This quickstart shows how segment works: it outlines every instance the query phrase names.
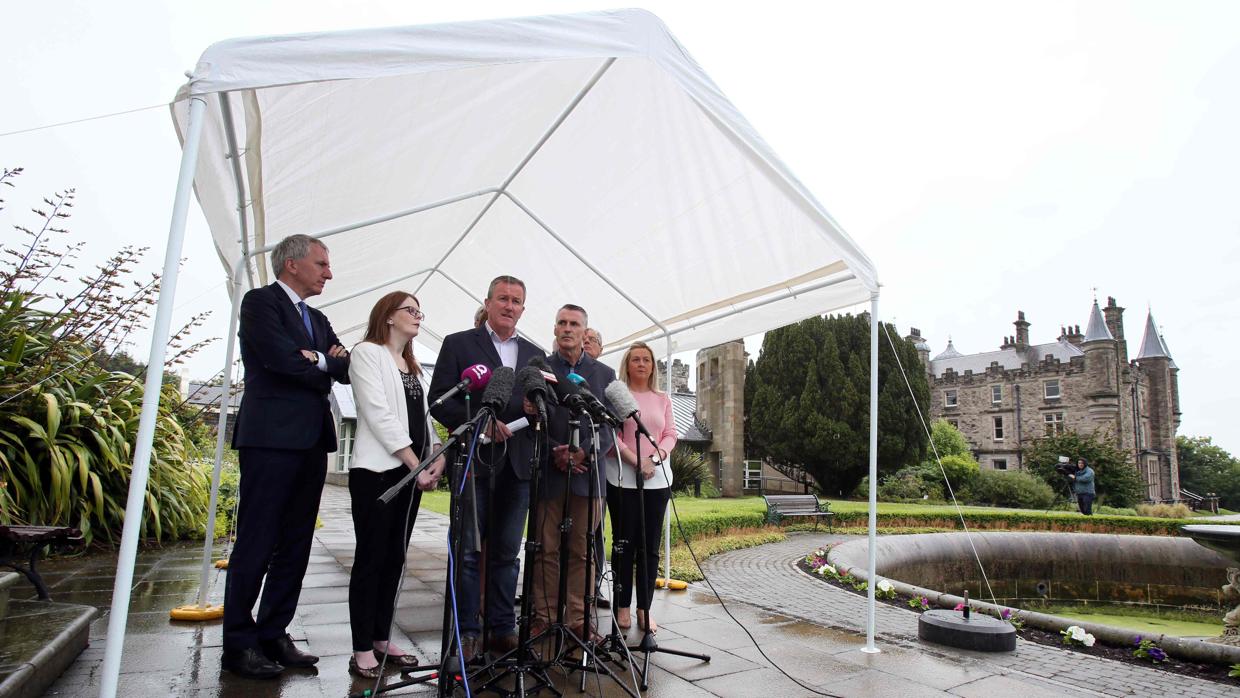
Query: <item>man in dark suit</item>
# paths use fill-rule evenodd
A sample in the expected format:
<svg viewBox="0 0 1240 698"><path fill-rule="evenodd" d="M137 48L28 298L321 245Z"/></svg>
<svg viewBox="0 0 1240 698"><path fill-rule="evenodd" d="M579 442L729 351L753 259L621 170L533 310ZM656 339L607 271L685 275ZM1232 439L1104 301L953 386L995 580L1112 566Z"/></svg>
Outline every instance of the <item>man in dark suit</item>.
<svg viewBox="0 0 1240 698"><path fill-rule="evenodd" d="M586 415L580 418L578 448L572 448L569 409L559 409L549 419L548 432L552 447L552 467L547 468L536 509L541 546L536 555L534 603L539 626L555 621L560 601L558 583L560 571L561 524L567 517L571 522L568 538L566 613L563 620L578 638L587 641L602 640L585 622L586 552L593 539L593 532L601 526L606 483L604 456L613 446L612 430L599 424L598 461L592 466L590 460L593 437ZM569 382L568 375L573 372L585 379L593 394L611 408L602 391L616 378L614 370L596 361L583 350L588 318L585 308L567 303L557 313L555 327L555 349L548 362L560 382ZM595 558L593 570L602 562ZM565 510L565 489L569 492Z"/></svg>
<svg viewBox="0 0 1240 698"><path fill-rule="evenodd" d="M516 647L515 591L520 565L518 558L529 501L530 462L534 451L534 429L526 429L513 433L506 425L534 411L516 386L506 407L500 412L490 433L491 445L479 447L474 461L476 504L479 532L487 545L486 559L485 628L489 637L488 648L502 654ZM516 325L524 311L525 283L512 276L499 276L491 282L484 304L487 319L480 327L446 336L437 359L427 398L433 402L452 388L465 368L480 363L493 370L502 365L515 369L526 366L532 357L546 357L538 347L517 335ZM470 548L463 553L460 585L455 589L463 658L467 661L476 653L483 624L479 619L480 603L479 554ZM457 395L431 410L435 419L452 431L467 420L465 396Z"/></svg>
<svg viewBox="0 0 1240 698"><path fill-rule="evenodd" d="M306 305L304 299L320 294L331 273L327 247L310 236L294 235L282 240L270 254L277 282L248 292L241 303L238 333L245 372L245 388L234 431L233 446L239 452L240 476L237 536L228 564L223 631L223 668L249 678L272 678L288 667L310 667L318 658L298 650L285 630L294 615L309 557L316 516L325 479L327 453L336 451L336 436L328 399L333 379L348 384L348 356L323 313ZM256 622L251 613L262 589Z"/></svg>

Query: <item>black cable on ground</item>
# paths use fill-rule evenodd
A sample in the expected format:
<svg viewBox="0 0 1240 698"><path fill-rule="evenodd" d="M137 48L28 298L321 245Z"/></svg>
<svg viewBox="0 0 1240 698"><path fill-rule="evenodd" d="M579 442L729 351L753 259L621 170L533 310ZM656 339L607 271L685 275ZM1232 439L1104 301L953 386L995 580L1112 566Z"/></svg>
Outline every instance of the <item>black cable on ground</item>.
<svg viewBox="0 0 1240 698"><path fill-rule="evenodd" d="M833 698L842 698L841 696L817 689L793 677L766 654L758 641L750 632L730 611L721 596L713 586L702 567L690 543L687 535L684 531L675 504L675 498L671 497L670 501L679 533L705 583L730 619L748 636L751 642L765 660L780 673L801 687L817 695ZM670 559L670 548L668 552Z"/></svg>

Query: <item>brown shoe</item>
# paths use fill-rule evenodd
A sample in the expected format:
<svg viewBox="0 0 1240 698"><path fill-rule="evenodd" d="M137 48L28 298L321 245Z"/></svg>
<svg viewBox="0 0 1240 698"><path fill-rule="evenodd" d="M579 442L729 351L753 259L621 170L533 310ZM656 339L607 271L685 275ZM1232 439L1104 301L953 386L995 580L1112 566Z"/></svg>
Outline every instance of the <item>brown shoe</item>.
<svg viewBox="0 0 1240 698"><path fill-rule="evenodd" d="M488 646L488 650L497 655L504 655L516 649L518 645L518 636L514 633L503 635L491 635Z"/></svg>

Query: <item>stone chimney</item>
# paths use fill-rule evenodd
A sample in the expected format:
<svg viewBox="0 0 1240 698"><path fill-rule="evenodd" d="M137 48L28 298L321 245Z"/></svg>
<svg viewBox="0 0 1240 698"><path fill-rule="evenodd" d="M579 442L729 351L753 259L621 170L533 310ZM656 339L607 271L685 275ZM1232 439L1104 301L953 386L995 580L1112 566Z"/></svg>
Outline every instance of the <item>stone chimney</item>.
<svg viewBox="0 0 1240 698"><path fill-rule="evenodd" d="M1015 341L1014 343L1017 350L1023 350L1029 346L1029 330L1030 323L1025 320L1025 315L1023 311L1018 310L1018 318L1014 323L1016 330Z"/></svg>
<svg viewBox="0 0 1240 698"><path fill-rule="evenodd" d="M1124 334L1123 315L1125 308L1118 306L1114 297L1108 297L1106 307L1102 309L1106 324L1112 336L1117 341L1117 356L1120 364L1126 366L1128 362L1127 346Z"/></svg>

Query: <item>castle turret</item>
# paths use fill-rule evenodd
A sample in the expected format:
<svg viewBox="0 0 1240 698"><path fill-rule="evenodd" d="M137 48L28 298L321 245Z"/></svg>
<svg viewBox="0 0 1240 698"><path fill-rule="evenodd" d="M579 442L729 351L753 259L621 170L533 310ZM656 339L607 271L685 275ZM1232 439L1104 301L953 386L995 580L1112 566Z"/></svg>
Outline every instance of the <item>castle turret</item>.
<svg viewBox="0 0 1240 698"><path fill-rule="evenodd" d="M1147 316L1146 326L1139 352L1135 360L1139 366L1141 378L1147 387L1146 398L1141 410L1142 416L1148 420L1148 439L1142 452L1142 462L1149 464L1157 463L1158 481L1149 484L1153 485L1151 498L1169 500L1179 499L1178 481L1178 460L1175 445L1175 434L1178 423L1178 394L1178 377L1173 378L1172 371L1173 363L1150 312Z"/></svg>
<svg viewBox="0 0 1240 698"><path fill-rule="evenodd" d="M737 340L700 350L697 354L698 374L697 382L698 394L696 413L698 420L710 429L713 439L708 449L708 457L717 476L719 489L725 497L741 496L744 480L744 390L747 359L743 341Z"/></svg>
<svg viewBox="0 0 1240 698"><path fill-rule="evenodd" d="M1091 309L1090 316L1084 336L1080 346L1085 353L1085 364L1088 375L1087 392L1089 418L1096 424L1118 429L1120 425L1120 397L1116 367L1116 342L1095 299Z"/></svg>

